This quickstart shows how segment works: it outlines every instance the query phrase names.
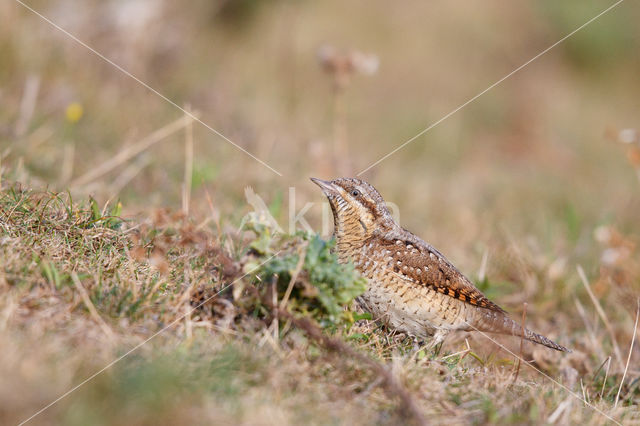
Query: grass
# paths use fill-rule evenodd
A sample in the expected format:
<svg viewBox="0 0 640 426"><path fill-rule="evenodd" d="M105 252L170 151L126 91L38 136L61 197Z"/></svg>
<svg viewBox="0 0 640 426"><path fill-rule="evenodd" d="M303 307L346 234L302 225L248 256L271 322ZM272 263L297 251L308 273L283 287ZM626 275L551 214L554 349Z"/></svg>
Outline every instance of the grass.
<svg viewBox="0 0 640 426"><path fill-rule="evenodd" d="M640 423L640 338L630 353L640 289L639 150L637 128L638 4L625 2L393 155L364 176L399 207L401 224L437 247L517 320L526 302L527 326L573 349L569 356L525 343L522 356L542 372L576 393L577 398L522 362L518 372L514 355L480 334L455 334L434 351L424 351L413 339L387 331L350 303L364 285L349 266L335 264L329 239L312 234L277 235L256 217L246 222L248 185L280 224L312 202L305 217L319 230L322 195L307 178L352 174L363 169L601 11L605 5L574 0L560 6L548 1L526 8L494 1L464 3L432 2L393 7L386 2L214 2L199 0L185 7L169 2L42 2L33 0L30 5L285 175L280 178L161 99L76 44L13 1L0 5L6 24L0 27L0 404L0 424L19 423L148 338L153 338L32 420L33 424L281 423L354 424L417 422L468 424L608 423L583 401L626 424ZM324 73L317 59L318 47L327 44L353 60L359 51L376 55L381 63L375 75L354 75L336 92L337 74ZM519 339L493 336L511 352L520 353ZM350 160L338 166L332 159L346 151Z"/></svg>
<svg viewBox="0 0 640 426"><path fill-rule="evenodd" d="M324 242L313 236L273 236L267 226L255 222L246 233L221 235L207 227L199 228L178 214L164 212L151 221L124 220L106 213L110 208L99 209L93 199L75 204L67 194L34 191L7 185L0 196L2 274L0 280L2 294L0 339L9 350L0 354L4 380L0 389L4 403L0 415L4 424L21 422L76 384L160 330L167 329L34 419L34 423L99 424L173 422L259 423L266 421L327 423L340 422L368 423L416 420L401 407L409 401L423 419L461 423L535 423L552 418L565 422L605 423L605 418L526 365L514 381L514 357L477 335L455 335L440 352L417 352L413 340L392 334L356 313L341 310L362 290L359 277L340 272L332 279L337 264ZM596 347L589 343L581 320L562 325L561 341L573 347L575 352L567 356L525 344L524 358L605 413L622 421L637 421L639 391L637 363L632 360L617 408L614 404L624 367L614 360L605 369L599 354L611 354L611 342L604 327L592 324ZM398 399L380 372L389 373L407 400ZM614 331L626 351L630 331L617 325ZM538 320L534 327L552 334L551 325ZM286 293L288 299L279 315L270 299L281 307ZM352 292L343 296L340 288L355 285ZM500 339L515 351L515 339Z"/></svg>

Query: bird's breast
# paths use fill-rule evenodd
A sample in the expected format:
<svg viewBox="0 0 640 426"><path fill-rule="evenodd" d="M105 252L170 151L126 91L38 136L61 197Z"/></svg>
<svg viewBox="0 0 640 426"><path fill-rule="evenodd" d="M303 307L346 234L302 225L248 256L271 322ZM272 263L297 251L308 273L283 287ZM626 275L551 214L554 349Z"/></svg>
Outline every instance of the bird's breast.
<svg viewBox="0 0 640 426"><path fill-rule="evenodd" d="M398 265L398 261L386 250L367 250L366 245L360 255L351 257L357 270L368 280L367 290L360 298L361 303L372 315L376 319L381 320L393 328L421 338L430 336L439 329L460 329L466 326L464 321L468 313L465 304L455 299L438 292L431 287L402 274L402 265Z"/></svg>

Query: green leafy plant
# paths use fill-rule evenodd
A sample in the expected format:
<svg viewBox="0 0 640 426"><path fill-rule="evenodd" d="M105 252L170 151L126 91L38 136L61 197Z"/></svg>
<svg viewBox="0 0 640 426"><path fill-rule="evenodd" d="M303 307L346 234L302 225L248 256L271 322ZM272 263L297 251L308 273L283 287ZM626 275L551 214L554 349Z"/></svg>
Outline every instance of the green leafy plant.
<svg viewBox="0 0 640 426"><path fill-rule="evenodd" d="M274 234L270 227L261 222L249 220L246 227L254 232L257 236L250 246L256 258L245 265L245 271L254 271L258 287L267 290L273 285L277 289L279 301L286 300L288 308L292 311L312 316L322 325L327 327L354 323L359 317L347 309L354 299L366 291L366 280L357 273L352 264L342 264L338 262L337 256L332 250L335 245L335 240L326 241L314 234L299 232L293 235ZM300 263L300 256L304 256L304 262Z"/></svg>

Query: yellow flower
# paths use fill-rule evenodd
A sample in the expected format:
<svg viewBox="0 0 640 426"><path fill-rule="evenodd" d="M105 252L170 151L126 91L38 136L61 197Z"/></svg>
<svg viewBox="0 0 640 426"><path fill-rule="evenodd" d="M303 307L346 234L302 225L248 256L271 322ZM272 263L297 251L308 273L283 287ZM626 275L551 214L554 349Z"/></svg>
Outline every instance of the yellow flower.
<svg viewBox="0 0 640 426"><path fill-rule="evenodd" d="M83 114L83 108L81 104L77 102L73 102L67 106L65 113L67 120L72 123L76 123L82 118Z"/></svg>

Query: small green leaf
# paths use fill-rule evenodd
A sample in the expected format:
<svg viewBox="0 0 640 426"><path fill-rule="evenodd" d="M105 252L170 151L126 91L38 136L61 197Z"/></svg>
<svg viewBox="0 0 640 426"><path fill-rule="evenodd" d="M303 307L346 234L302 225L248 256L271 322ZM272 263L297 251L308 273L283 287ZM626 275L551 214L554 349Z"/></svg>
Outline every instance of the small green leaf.
<svg viewBox="0 0 640 426"><path fill-rule="evenodd" d="M353 315L354 321L363 320L372 320L372 316L371 313L367 312L363 312L365 313L353 313Z"/></svg>
<svg viewBox="0 0 640 426"><path fill-rule="evenodd" d="M93 197L89 197L90 207L92 215L91 218L93 221L97 221L101 219L102 215L99 207L97 202Z"/></svg>

